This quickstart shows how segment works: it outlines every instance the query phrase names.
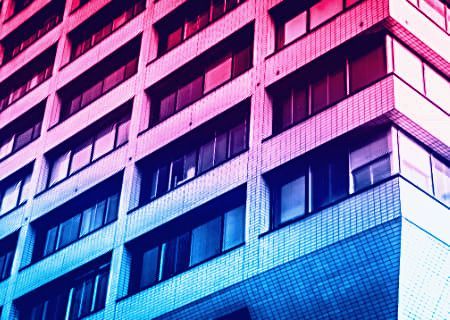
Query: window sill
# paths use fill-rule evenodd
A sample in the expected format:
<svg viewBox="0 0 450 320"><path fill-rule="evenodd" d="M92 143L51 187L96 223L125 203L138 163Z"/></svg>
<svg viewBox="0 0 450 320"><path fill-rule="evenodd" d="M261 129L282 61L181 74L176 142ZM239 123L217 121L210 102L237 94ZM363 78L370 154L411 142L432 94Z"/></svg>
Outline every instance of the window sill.
<svg viewBox="0 0 450 320"><path fill-rule="evenodd" d="M97 162L108 156L123 147L127 145L128 142L125 142L96 159L84 166L73 172L67 176L50 186L47 185L45 189L37 193L37 194L33 197L36 198L47 192L66 181L80 172L88 168L93 165Z"/></svg>
<svg viewBox="0 0 450 320"><path fill-rule="evenodd" d="M239 248L244 247L246 243L244 242L240 244L235 246L215 255L193 265L182 271L167 278L158 281L148 286L141 288L138 290L128 293L124 296L117 299L116 298L116 302L119 302L124 300L130 297L146 290L173 278L177 276L187 272L201 265L220 257L225 255Z"/></svg>
<svg viewBox="0 0 450 320"><path fill-rule="evenodd" d="M249 149L247 146L245 149L229 158L216 166L214 166L206 170L192 178L184 181L164 194L157 196L149 201L147 201L128 211L127 214L131 214L135 212L160 198L161 198L186 185L190 182L220 167L241 155L247 152Z"/></svg>

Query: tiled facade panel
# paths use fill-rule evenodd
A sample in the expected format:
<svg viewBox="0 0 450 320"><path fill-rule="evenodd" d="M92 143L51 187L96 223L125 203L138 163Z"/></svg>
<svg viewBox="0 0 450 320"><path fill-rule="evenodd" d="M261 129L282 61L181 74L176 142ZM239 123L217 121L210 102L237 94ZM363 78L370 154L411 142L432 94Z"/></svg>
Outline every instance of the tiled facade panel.
<svg viewBox="0 0 450 320"><path fill-rule="evenodd" d="M0 320L18 319L17 299L105 254L111 253L111 269L105 308L84 319L214 319L247 306L252 319L433 319L445 319L450 308L448 208L398 175L385 180L276 230L271 225L271 187L267 176L280 167L347 133L387 125L401 129L424 144L444 162L450 160L447 106L441 106L418 92L394 71L388 60L387 75L326 109L279 133L273 127L275 101L270 91L300 68L317 61L330 50L352 49L352 39L382 32L387 44L391 37L400 41L442 75L450 76L448 34L434 24L406 0L361 0L312 31L276 51L274 8L294 0L246 0L172 49L158 56L158 32L154 25L192 0L146 0L146 9L70 63L71 33L114 0L91 0L72 12L72 0L66 0L62 22L11 60L0 66L0 84L54 44L56 49L52 76L0 112L0 130L44 100L45 109L40 137L0 162L0 188L3 180L31 163L34 169L31 179L32 198L0 217L0 240L17 231L18 240L10 277L0 283ZM227 252L137 293L127 295L132 265L130 242L238 187L246 188L245 243ZM138 203L141 174L139 166L166 146L205 126L243 101L249 104L248 146L238 155L147 203ZM151 90L185 65L212 51L247 27L253 31L252 67L209 92L193 103L158 124L150 126L151 108ZM37 224L55 209L110 178L119 174L122 178L118 219L39 261L32 261ZM70 141L94 128L128 101L132 107L128 142L49 188L47 184L52 154L76 141ZM58 124L63 91L134 38L140 43L137 73ZM35 0L15 16L7 19L7 8L12 0L1 0L0 41L48 4L50 0Z"/></svg>
<svg viewBox="0 0 450 320"><path fill-rule="evenodd" d="M448 319L450 307L450 255L449 242L444 242L423 230L407 220L403 218L402 225L402 231L401 250L398 312L400 318L409 319Z"/></svg>
<svg viewBox="0 0 450 320"><path fill-rule="evenodd" d="M354 319L356 314L361 319L397 319L398 279L399 271L401 220L397 218L304 256L296 259L214 294L207 298L165 315L156 319L190 319L202 314L204 319L212 319L244 306L248 306L252 319Z"/></svg>

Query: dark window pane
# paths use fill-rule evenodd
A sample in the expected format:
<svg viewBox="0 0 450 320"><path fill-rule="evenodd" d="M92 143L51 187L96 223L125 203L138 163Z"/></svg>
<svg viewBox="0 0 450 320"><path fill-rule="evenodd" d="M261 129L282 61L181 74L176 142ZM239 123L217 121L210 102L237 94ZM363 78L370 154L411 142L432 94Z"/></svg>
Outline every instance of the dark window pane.
<svg viewBox="0 0 450 320"><path fill-rule="evenodd" d="M188 267L189 263L190 234L189 232L181 235L171 240L165 244L164 256L163 273L163 278L167 278L173 275L183 271Z"/></svg>
<svg viewBox="0 0 450 320"><path fill-rule="evenodd" d="M83 106L83 107L89 104L96 99L101 96L102 92L102 88L103 82L99 82L93 86L85 91L84 91L82 95L81 106Z"/></svg>
<svg viewBox="0 0 450 320"><path fill-rule="evenodd" d="M304 119L308 116L308 108L307 91L307 87L302 87L300 88L294 88L293 91L293 96L292 100L293 106L293 115L292 115L294 123L298 122Z"/></svg>
<svg viewBox="0 0 450 320"><path fill-rule="evenodd" d="M369 166L365 166L358 168L359 169L353 171L353 179L354 187L355 191L357 191L370 185L371 185L371 179L370 166L368 165Z"/></svg>
<svg viewBox="0 0 450 320"><path fill-rule="evenodd" d="M157 120L161 121L167 118L172 115L175 111L176 92L174 92L162 98L160 102L159 119Z"/></svg>
<svg viewBox="0 0 450 320"><path fill-rule="evenodd" d="M227 250L236 246L244 242L245 232L245 207L244 205L226 212L224 216L223 246L223 250Z"/></svg>
<svg viewBox="0 0 450 320"><path fill-rule="evenodd" d="M154 283L158 280L159 264L159 246L151 249L144 252L142 256L142 262L140 268L140 275L139 288L144 288L149 286Z"/></svg>
<svg viewBox="0 0 450 320"><path fill-rule="evenodd" d="M107 204L106 215L105 224L107 224L117 219L119 200L119 194L115 194L109 197L108 196Z"/></svg>
<svg viewBox="0 0 450 320"><path fill-rule="evenodd" d="M204 144L200 147L199 156L199 162L198 166L199 168L199 172L203 172L209 169L213 166L214 150L214 139L213 139Z"/></svg>
<svg viewBox="0 0 450 320"><path fill-rule="evenodd" d="M197 227L192 230L191 252L190 261L190 265L194 265L207 259L219 253L221 249L221 217L218 217L204 224Z"/></svg>
<svg viewBox="0 0 450 320"><path fill-rule="evenodd" d="M97 288L94 307L96 311L97 310L103 309L105 305L108 286L108 280L109 272L105 271L101 272L98 277Z"/></svg>
<svg viewBox="0 0 450 320"><path fill-rule="evenodd" d="M114 71L110 74L104 79L103 89L103 93L113 88L123 81L125 76L125 66L124 68L123 66L118 69Z"/></svg>
<svg viewBox="0 0 450 320"><path fill-rule="evenodd" d="M200 76L187 84L179 88L177 96L176 110L179 110L184 107L188 105L194 101L202 96L203 92L203 78L204 77Z"/></svg>
<svg viewBox="0 0 450 320"><path fill-rule="evenodd" d="M384 179L390 176L391 172L390 157L385 157L381 159L372 164L372 169L373 183L375 183Z"/></svg>
<svg viewBox="0 0 450 320"><path fill-rule="evenodd" d="M214 154L214 165L217 165L225 161L227 157L227 140L228 136L226 132L216 136L216 140Z"/></svg>
<svg viewBox="0 0 450 320"><path fill-rule="evenodd" d="M4 255L0 256L0 280L7 279L5 278L9 277L11 271L14 253L13 251L9 251L11 252L6 252Z"/></svg>
<svg viewBox="0 0 450 320"><path fill-rule="evenodd" d="M247 145L246 138L246 126L245 122L239 124L230 130L230 157L231 157L241 152L246 149Z"/></svg>
<svg viewBox="0 0 450 320"><path fill-rule="evenodd" d="M385 58L384 47L380 46L375 48L370 51L352 58L349 60L350 74L350 91L353 92L361 88L382 77L386 74Z"/></svg>
<svg viewBox="0 0 450 320"><path fill-rule="evenodd" d="M279 126L277 129L281 130L288 127L289 126L293 123L292 114L292 95L290 90L289 93L286 95L279 98L280 104L278 110L276 110L279 115L276 117L279 118Z"/></svg>
<svg viewBox="0 0 450 320"><path fill-rule="evenodd" d="M329 166L330 170L331 192L330 197L330 201L334 201L343 197L347 195L349 187L348 186L349 177L348 160L347 155L335 155L333 159Z"/></svg>
<svg viewBox="0 0 450 320"><path fill-rule="evenodd" d="M55 226L47 231L45 239L45 243L43 251L43 256L46 256L55 251L56 247L58 230L58 226Z"/></svg>
<svg viewBox="0 0 450 320"><path fill-rule="evenodd" d="M306 177L302 176L294 180L281 186L280 191L280 206L279 217L275 218L276 224L281 224L292 219L299 217L305 214L306 210L306 197L305 178Z"/></svg>
<svg viewBox="0 0 450 320"><path fill-rule="evenodd" d="M242 73L251 67L252 62L252 58L251 47L245 47L234 54L233 63L233 77L235 77Z"/></svg>
<svg viewBox="0 0 450 320"><path fill-rule="evenodd" d="M326 204L329 203L330 197L330 181L328 163L317 163L312 165L312 198L313 210L317 209Z"/></svg>
<svg viewBox="0 0 450 320"><path fill-rule="evenodd" d="M343 98L346 94L345 87L346 82L345 78L344 67L342 66L343 67L330 74L328 80L329 80L328 87L329 95L329 99L328 104L332 104Z"/></svg>
<svg viewBox="0 0 450 320"><path fill-rule="evenodd" d="M214 20L220 17L225 11L225 0L213 0L212 7L212 19Z"/></svg>
<svg viewBox="0 0 450 320"><path fill-rule="evenodd" d="M17 135L14 146L14 151L19 149L26 145L32 140L33 132L33 128L30 128L25 131Z"/></svg>
<svg viewBox="0 0 450 320"><path fill-rule="evenodd" d="M222 60L218 63L213 65L206 71L205 76L204 91L207 92L213 89L230 79L231 75L232 63L232 59L231 54Z"/></svg>
<svg viewBox="0 0 450 320"><path fill-rule="evenodd" d="M327 79L326 75L324 75L318 79L311 84L311 88L312 108L312 113L316 113L320 111L326 106L327 106Z"/></svg>
<svg viewBox="0 0 450 320"><path fill-rule="evenodd" d="M164 194L168 191L169 185L169 169L168 165L165 165L156 170L153 175L151 191L151 198Z"/></svg>
<svg viewBox="0 0 450 320"><path fill-rule="evenodd" d="M170 49L174 47L178 44L181 43L182 39L183 31L182 27L180 27L178 28L167 35L167 39L166 40L167 42L166 47L164 51L170 50Z"/></svg>
<svg viewBox="0 0 450 320"><path fill-rule="evenodd" d="M126 80L135 74L136 74L138 66L138 59L136 58L134 58L125 65L125 74L124 76Z"/></svg>
<svg viewBox="0 0 450 320"><path fill-rule="evenodd" d="M80 224L81 216L82 215L78 214L73 217L62 223L61 223L59 232L58 237L58 248L61 248L75 241L78 237L79 228Z"/></svg>

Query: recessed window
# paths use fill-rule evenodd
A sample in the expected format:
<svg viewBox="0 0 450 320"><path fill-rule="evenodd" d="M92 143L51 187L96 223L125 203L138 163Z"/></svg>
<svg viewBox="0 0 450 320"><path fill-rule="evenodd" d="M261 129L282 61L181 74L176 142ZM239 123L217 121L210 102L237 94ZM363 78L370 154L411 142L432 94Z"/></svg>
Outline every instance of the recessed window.
<svg viewBox="0 0 450 320"><path fill-rule="evenodd" d="M310 8L310 23L311 29L321 24L325 21L334 16L343 10L343 0L321 0Z"/></svg>
<svg viewBox="0 0 450 320"><path fill-rule="evenodd" d="M211 121L215 124L206 124L204 128L199 128L198 137L196 131L191 138L184 144L180 138L179 145L172 148L174 156L163 162L164 156L154 155L154 161L149 159L150 164L140 166L143 174L143 181L141 189L140 203L143 204L153 199L162 195L202 173L216 166L246 150L248 145L248 121L246 112L236 111L235 116L230 116L233 112L217 119ZM241 110L239 106L235 107Z"/></svg>
<svg viewBox="0 0 450 320"><path fill-rule="evenodd" d="M47 186L51 186L71 175L77 172L96 160L104 156L115 149L116 149L128 141L128 135L130 116L129 112L124 114L118 115L116 119L109 120L99 125L100 128L95 130L91 138L86 138L86 134L81 136L85 141L75 143L64 150L48 156L50 166L48 182ZM122 108L127 109L127 106L123 106Z"/></svg>
<svg viewBox="0 0 450 320"><path fill-rule="evenodd" d="M17 242L17 234L14 234L0 240L0 281L7 279L10 275L13 261Z"/></svg>
<svg viewBox="0 0 450 320"><path fill-rule="evenodd" d="M422 61L410 51L396 41L395 40L393 44L394 68L395 72L403 79L410 84L416 89L422 93L424 93L424 85L423 72Z"/></svg>
<svg viewBox="0 0 450 320"><path fill-rule="evenodd" d="M151 232L132 242L128 246L132 256L132 261L129 288L129 293L133 293L185 271L220 254L232 249L244 243L245 225L245 194L243 188L239 188L192 211L163 226L157 230Z"/></svg>
<svg viewBox="0 0 450 320"><path fill-rule="evenodd" d="M213 89L226 81L230 79L231 75L232 67L232 58L230 55L224 57L222 61L220 61L216 64L211 66L205 73L205 93Z"/></svg>
<svg viewBox="0 0 450 320"><path fill-rule="evenodd" d="M274 228L291 220L305 215L307 211L306 192L306 177L304 174L293 180L275 187L273 200L274 202L274 211L273 222Z"/></svg>
<svg viewBox="0 0 450 320"><path fill-rule="evenodd" d="M434 193L436 197L448 206L450 205L450 171L449 167L442 162L438 160L434 157L432 157L432 167L434 187Z"/></svg>
<svg viewBox="0 0 450 320"><path fill-rule="evenodd" d="M386 74L386 60L384 46L379 46L367 51L357 54L353 56L349 59L350 81L350 93L354 92L364 87L382 77Z"/></svg>
<svg viewBox="0 0 450 320"><path fill-rule="evenodd" d="M0 187L0 216L16 208L27 201L31 194L30 186L31 178L31 168L21 170L17 173L12 176L8 177L1 182Z"/></svg>

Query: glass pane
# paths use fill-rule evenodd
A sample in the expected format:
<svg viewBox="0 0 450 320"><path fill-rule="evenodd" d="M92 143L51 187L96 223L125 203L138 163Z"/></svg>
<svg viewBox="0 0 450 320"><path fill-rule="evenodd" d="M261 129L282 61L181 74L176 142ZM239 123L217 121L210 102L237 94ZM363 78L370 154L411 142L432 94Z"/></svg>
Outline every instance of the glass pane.
<svg viewBox="0 0 450 320"><path fill-rule="evenodd" d="M361 0L345 0L346 4L346 7L348 7L360 1Z"/></svg>
<svg viewBox="0 0 450 320"><path fill-rule="evenodd" d="M1 201L0 213L4 213L9 211L16 207L19 203L19 195L20 191L21 181L17 181L7 186L3 193L3 195Z"/></svg>
<svg viewBox="0 0 450 320"><path fill-rule="evenodd" d="M246 141L246 126L245 122L239 124L230 130L230 157L231 157L245 150L247 146Z"/></svg>
<svg viewBox="0 0 450 320"><path fill-rule="evenodd" d="M168 165L164 165L166 166L161 167L158 169L157 182L157 186L156 195L158 196L163 194L167 192L169 187L169 169Z"/></svg>
<svg viewBox="0 0 450 320"><path fill-rule="evenodd" d="M194 151L189 153L184 156L183 175L183 179L186 180L190 179L194 177L196 173L197 159L197 155L196 151Z"/></svg>
<svg viewBox="0 0 450 320"><path fill-rule="evenodd" d="M286 45L307 32L307 11L304 11L286 22L285 21L284 28L284 44Z"/></svg>
<svg viewBox="0 0 450 320"><path fill-rule="evenodd" d="M292 100L293 104L293 122L295 123L300 121L304 119L308 116L308 108L307 91L307 87L302 87L300 88L294 88L292 92L293 92L293 96Z"/></svg>
<svg viewBox="0 0 450 320"><path fill-rule="evenodd" d="M283 223L290 220L304 215L306 210L306 205L305 201L306 197L305 192L305 178L306 177L302 176L282 186L280 192L280 202L281 206L280 211L280 215L278 223Z"/></svg>
<svg viewBox="0 0 450 320"><path fill-rule="evenodd" d="M99 82L93 86L82 93L81 106L83 107L89 104L96 99L101 96L102 92L102 86L103 82Z"/></svg>
<svg viewBox="0 0 450 320"><path fill-rule="evenodd" d="M68 117L68 116L73 114L79 110L80 110L81 106L81 100L82 96L80 95L75 97L70 101L70 104L69 109L67 115L64 115L63 118Z"/></svg>
<svg viewBox="0 0 450 320"><path fill-rule="evenodd" d="M220 17L225 11L225 0L213 0L212 7L212 19L214 20Z"/></svg>
<svg viewBox="0 0 450 320"><path fill-rule="evenodd" d="M108 280L109 272L105 271L101 272L98 277L97 289L94 308L95 310L99 310L103 308L104 308L105 305L108 286Z"/></svg>
<svg viewBox="0 0 450 320"><path fill-rule="evenodd" d="M49 184L50 186L66 177L68 175L68 171L70 156L70 151L67 151L67 152L63 154L54 161L51 170Z"/></svg>
<svg viewBox="0 0 450 320"><path fill-rule="evenodd" d="M199 171L200 173L205 171L213 167L214 149L214 139L204 144L200 147L199 156L199 165L198 163Z"/></svg>
<svg viewBox="0 0 450 320"><path fill-rule="evenodd" d="M22 132L17 135L14 145L14 151L18 150L19 149L31 142L33 134L33 126L25 131Z"/></svg>
<svg viewBox="0 0 450 320"><path fill-rule="evenodd" d="M43 311L45 312L45 314L42 319L49 320L56 320L63 319L65 315L67 307L67 295L64 293L60 293L56 295L54 295L49 299L48 299ZM37 318L40 319L42 318Z"/></svg>
<svg viewBox="0 0 450 320"><path fill-rule="evenodd" d="M183 31L182 27L180 27L178 28L167 35L167 39L166 51L169 50L179 44L182 40L182 35Z"/></svg>
<svg viewBox="0 0 450 320"><path fill-rule="evenodd" d="M208 69L206 72L205 77L204 91L207 92L215 88L226 81L230 79L231 75L232 59L230 54L224 60Z"/></svg>
<svg viewBox="0 0 450 320"><path fill-rule="evenodd" d="M396 41L394 41L394 67L395 71L400 77L419 91L423 93L424 91L424 86L422 65L422 61L415 55L403 46Z"/></svg>
<svg viewBox="0 0 450 320"><path fill-rule="evenodd" d="M120 146L128 142L129 132L130 121L129 119L125 121L118 124L117 133L117 138L116 147Z"/></svg>
<svg viewBox="0 0 450 320"><path fill-rule="evenodd" d="M214 154L214 165L217 165L225 161L227 157L227 139L228 137L227 132L226 132L219 134L216 136L216 140Z"/></svg>
<svg viewBox="0 0 450 320"><path fill-rule="evenodd" d="M312 190L311 192L312 196L312 203L313 211L317 209L330 202L330 181L329 166L326 162L319 163L313 163L311 167L312 181L311 180Z"/></svg>
<svg viewBox="0 0 450 320"><path fill-rule="evenodd" d="M82 215L78 214L73 217L67 220L60 224L60 226L58 236L58 243L57 248L61 248L77 240L78 236L79 228L81 220L81 216Z"/></svg>
<svg viewBox="0 0 450 320"><path fill-rule="evenodd" d="M357 90L381 78L386 74L385 58L384 47L380 46L366 53L360 55L349 60L350 74L350 90L352 93Z"/></svg>
<svg viewBox="0 0 450 320"><path fill-rule="evenodd" d="M221 217L218 217L200 226L193 229L192 234L191 251L190 264L191 266L203 261L220 253L221 243Z"/></svg>
<svg viewBox="0 0 450 320"><path fill-rule="evenodd" d="M440 26L440 27L445 28L445 7L444 3L439 0L420 0L419 3L420 9L429 17Z"/></svg>
<svg viewBox="0 0 450 320"><path fill-rule="evenodd" d="M114 146L115 133L113 130L113 126L109 125L100 132L97 136L94 143L93 158L93 160L97 159L104 155L110 151L113 150Z"/></svg>
<svg viewBox="0 0 450 320"><path fill-rule="evenodd" d="M390 148L389 144L388 135L384 134L384 135L372 141L366 145L350 152L350 162L352 170L360 167L367 164L372 161L390 152Z"/></svg>
<svg viewBox="0 0 450 320"><path fill-rule="evenodd" d="M96 206L85 209L82 214L82 221L81 225L80 236L83 236L91 232L94 228L93 229L93 225L95 218L95 207Z"/></svg>
<svg viewBox="0 0 450 320"><path fill-rule="evenodd" d="M19 203L21 204L27 201L30 197L32 192L31 187L31 174L30 174L23 178L21 195L20 196Z"/></svg>
<svg viewBox="0 0 450 320"><path fill-rule="evenodd" d="M200 76L187 84L178 89L176 108L177 111L184 107L188 105L194 101L202 96L203 92L203 76Z"/></svg>
<svg viewBox="0 0 450 320"><path fill-rule="evenodd" d="M399 134L400 164L400 168L401 172L405 177L418 186L431 193L431 174L430 155L418 145L402 134Z"/></svg>
<svg viewBox="0 0 450 320"><path fill-rule="evenodd" d="M289 94L280 98L280 106L279 110L280 113L279 118L281 123L280 124L280 128L278 129L283 129L288 127L289 126L293 123L292 106L292 91L289 91Z"/></svg>
<svg viewBox="0 0 450 320"><path fill-rule="evenodd" d="M437 198L443 202L448 206L450 205L450 169L443 163L432 157L433 173L434 189L434 193Z"/></svg>
<svg viewBox="0 0 450 320"><path fill-rule="evenodd" d="M140 270L141 272L139 284L139 288L144 288L149 286L154 283L158 280L159 252L159 246L151 249L144 252L142 256L142 264Z"/></svg>
<svg viewBox="0 0 450 320"><path fill-rule="evenodd" d="M343 0L322 0L310 8L310 27L311 29L317 26L330 18L334 16L338 13L343 10Z"/></svg>
<svg viewBox="0 0 450 320"><path fill-rule="evenodd" d="M0 255L0 280L3 280L9 277L11 270L13 258L13 252L10 251L10 252L5 253L4 255Z"/></svg>
<svg viewBox="0 0 450 320"><path fill-rule="evenodd" d="M390 157L388 156L380 159L374 163L372 165L372 177L373 183L375 183L389 177L391 173Z"/></svg>
<svg viewBox="0 0 450 320"><path fill-rule="evenodd" d="M450 113L450 105L448 97L448 92L450 92L450 85L448 81L442 76L436 72L427 65L425 63L424 68L426 93L427 98L428 97L436 103L447 112Z"/></svg>
<svg viewBox="0 0 450 320"><path fill-rule="evenodd" d="M46 256L55 251L56 247L57 240L58 226L55 226L47 231L46 233L45 240L45 245L43 249L43 256Z"/></svg>
<svg viewBox="0 0 450 320"><path fill-rule="evenodd" d="M106 217L105 224L107 224L117 219L119 202L119 194L115 194L109 197L108 196L107 204Z"/></svg>
<svg viewBox="0 0 450 320"><path fill-rule="evenodd" d="M75 149L74 148L70 169L70 173L73 173L89 164L91 159L92 145L92 141L90 140L84 143L80 146Z"/></svg>
<svg viewBox="0 0 450 320"><path fill-rule="evenodd" d="M322 77L311 84L311 88L312 108L312 113L316 113L320 111L326 107L327 105L327 77L328 76L324 75Z"/></svg>
<svg viewBox="0 0 450 320"><path fill-rule="evenodd" d="M114 71L105 78L103 84L103 92L105 92L113 88L123 81L125 76L125 67L123 66L118 69Z"/></svg>
<svg viewBox="0 0 450 320"><path fill-rule="evenodd" d="M183 271L186 270L189 265L190 234L191 233L187 232L171 240L165 244L164 256L163 271L163 277L164 279Z"/></svg>
<svg viewBox="0 0 450 320"><path fill-rule="evenodd" d="M125 69L125 73L124 78L127 79L136 74L138 66L138 59L136 58L134 58L126 64Z"/></svg>
<svg viewBox="0 0 450 320"><path fill-rule="evenodd" d="M345 76L344 67L341 63L341 68L340 68L334 72L330 73L328 76L328 93L329 95L328 100L328 104L333 104L339 100L345 97L346 93L346 81Z"/></svg>
<svg viewBox="0 0 450 320"><path fill-rule="evenodd" d="M175 111L176 92L174 92L162 98L160 102L159 119L157 120L161 121L167 118L172 115Z"/></svg>
<svg viewBox="0 0 450 320"><path fill-rule="evenodd" d="M349 177L348 154L336 154L331 158L333 159L330 163L329 167L331 187L330 188L330 201L334 201L343 197L347 195L349 191Z"/></svg>
<svg viewBox="0 0 450 320"><path fill-rule="evenodd" d="M372 182L371 181L371 169L370 165L368 165L359 168L353 171L352 176L353 174L353 178L354 190L357 191L363 188L370 186Z"/></svg>
<svg viewBox="0 0 450 320"><path fill-rule="evenodd" d="M245 232L245 205L241 206L233 209L225 213L224 218L224 228L223 249L224 251L234 247L244 242Z"/></svg>
<svg viewBox="0 0 450 320"><path fill-rule="evenodd" d="M233 77L236 77L250 68L252 63L252 51L251 53L252 48L250 47L246 47L238 51L234 54L233 61Z"/></svg>

